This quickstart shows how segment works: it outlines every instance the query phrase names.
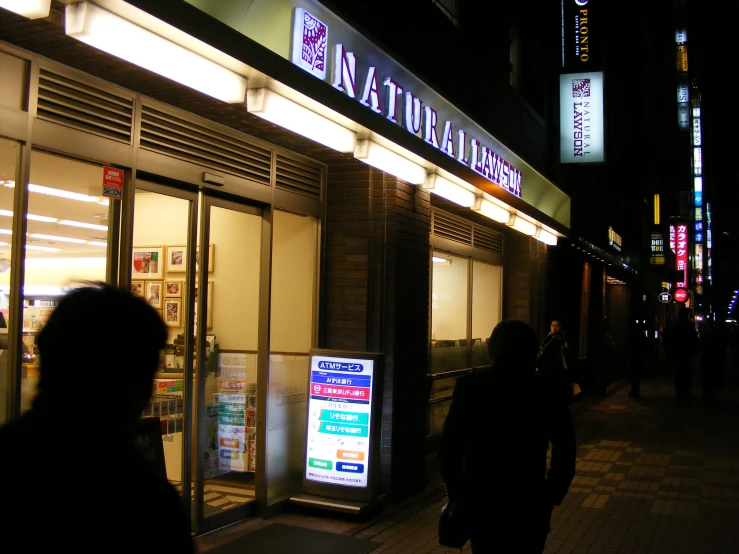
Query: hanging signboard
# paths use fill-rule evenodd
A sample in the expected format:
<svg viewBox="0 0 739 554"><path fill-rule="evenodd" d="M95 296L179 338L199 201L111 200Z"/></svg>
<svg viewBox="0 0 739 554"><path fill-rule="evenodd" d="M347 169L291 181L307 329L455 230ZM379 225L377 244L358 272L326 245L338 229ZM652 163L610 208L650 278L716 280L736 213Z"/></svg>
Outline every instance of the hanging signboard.
<svg viewBox="0 0 739 554"><path fill-rule="evenodd" d="M572 73L560 75L560 163L591 163L604 161L603 72L589 72L585 73Z"/></svg>
<svg viewBox="0 0 739 554"><path fill-rule="evenodd" d="M310 355L309 392L306 426L306 449L303 484L304 492L332 498L370 501L376 496L378 463L380 418L382 391L383 355L329 350L311 350Z"/></svg>

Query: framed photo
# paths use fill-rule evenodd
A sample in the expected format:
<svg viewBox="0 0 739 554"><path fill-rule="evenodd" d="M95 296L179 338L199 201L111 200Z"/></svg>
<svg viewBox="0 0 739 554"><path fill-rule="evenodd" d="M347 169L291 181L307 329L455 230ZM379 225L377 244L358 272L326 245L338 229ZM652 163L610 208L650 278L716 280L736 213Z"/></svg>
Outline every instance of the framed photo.
<svg viewBox="0 0 739 554"><path fill-rule="evenodd" d="M184 284L182 280L164 280L164 298L181 298Z"/></svg>
<svg viewBox="0 0 739 554"><path fill-rule="evenodd" d="M132 280L141 279L161 279L163 276L163 267L164 247L160 246L154 247L151 246L147 247L132 247L132 268L131 272Z"/></svg>
<svg viewBox="0 0 739 554"><path fill-rule="evenodd" d="M187 268L187 245L178 245L176 246L167 246L166 271L171 272L185 272Z"/></svg>
<svg viewBox="0 0 739 554"><path fill-rule="evenodd" d="M131 281L131 292L136 295L139 296L144 297L144 281L137 280L135 281Z"/></svg>
<svg viewBox="0 0 739 554"><path fill-rule="evenodd" d="M154 309L162 309L163 285L163 281L158 280L156 281L145 281L145 297L148 302Z"/></svg>
<svg viewBox="0 0 739 554"><path fill-rule="evenodd" d="M214 244L209 244L208 261L208 272L210 273L214 271ZM196 268L199 263L199 246L196 250Z"/></svg>
<svg viewBox="0 0 739 554"><path fill-rule="evenodd" d="M164 320L167 325L173 327L182 327L182 303L181 299L164 299Z"/></svg>

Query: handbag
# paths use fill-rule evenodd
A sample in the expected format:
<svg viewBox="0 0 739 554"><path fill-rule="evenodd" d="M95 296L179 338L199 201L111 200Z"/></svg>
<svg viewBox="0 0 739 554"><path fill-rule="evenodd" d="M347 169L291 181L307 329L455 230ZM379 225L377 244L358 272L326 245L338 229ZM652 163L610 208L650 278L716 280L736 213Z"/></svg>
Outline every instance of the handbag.
<svg viewBox="0 0 739 554"><path fill-rule="evenodd" d="M469 539L469 535L467 531L464 519L464 512L461 508L461 504L459 500L450 500L443 507L440 516L438 528L439 540L440 545L448 547L461 549Z"/></svg>

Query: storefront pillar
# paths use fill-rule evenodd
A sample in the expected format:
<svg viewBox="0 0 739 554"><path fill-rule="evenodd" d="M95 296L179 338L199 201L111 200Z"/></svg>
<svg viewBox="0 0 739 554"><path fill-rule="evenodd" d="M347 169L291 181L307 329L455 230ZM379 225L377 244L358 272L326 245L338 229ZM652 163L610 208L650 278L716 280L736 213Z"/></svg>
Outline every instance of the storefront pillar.
<svg viewBox="0 0 739 554"><path fill-rule="evenodd" d="M360 162L328 166L327 185L327 211L324 223L323 293L320 347L365 350L385 353L385 367L380 466L380 487L382 492L401 497L421 489L425 482L425 451L426 411L429 392L426 378L429 314L430 198L426 192Z"/></svg>

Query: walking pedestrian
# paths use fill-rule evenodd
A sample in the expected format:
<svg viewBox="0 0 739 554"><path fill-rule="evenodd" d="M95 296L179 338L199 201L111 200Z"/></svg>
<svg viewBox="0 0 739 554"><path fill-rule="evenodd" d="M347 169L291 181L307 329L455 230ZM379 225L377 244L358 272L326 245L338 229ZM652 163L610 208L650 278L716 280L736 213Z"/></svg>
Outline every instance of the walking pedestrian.
<svg viewBox="0 0 739 554"><path fill-rule="evenodd" d="M692 386L693 360L698 344L698 337L694 326L689 319L687 309L681 308L676 322L665 330L663 341L667 356L673 365L676 397L680 401L689 399L691 394Z"/></svg>
<svg viewBox="0 0 739 554"><path fill-rule="evenodd" d="M644 327L637 321L631 327L629 335L628 346L628 372L630 384L630 388L628 396L636 398L641 398L640 387L640 383L642 378L646 371L646 362L649 352L649 341L645 334Z"/></svg>
<svg viewBox="0 0 739 554"><path fill-rule="evenodd" d="M181 497L136 446L135 432L143 410L151 398L153 379L168 332L159 314L141 297L101 283L75 289L62 298L37 337L40 360L38 392L29 411L0 428L0 488L2 495L0 535L26 553L56 552L62 548L78 553L119 552L188 554L195 551Z"/></svg>
<svg viewBox="0 0 739 554"><path fill-rule="evenodd" d="M572 350L568 344L566 331L559 320L555 319L550 323L550 333L542 340L537 357L537 373L554 394L563 402L570 403L572 399L574 376L574 358Z"/></svg>
<svg viewBox="0 0 739 554"><path fill-rule="evenodd" d="M575 471L576 445L569 406L554 397L535 373L538 342L533 328L519 320L506 320L496 326L487 345L493 365L458 379L444 427L440 453L441 471L450 502L458 503L468 531L473 553L506 552L541 553L545 545L553 507L560 504L567 493ZM546 471L547 450L551 440L552 446L550 470Z"/></svg>

